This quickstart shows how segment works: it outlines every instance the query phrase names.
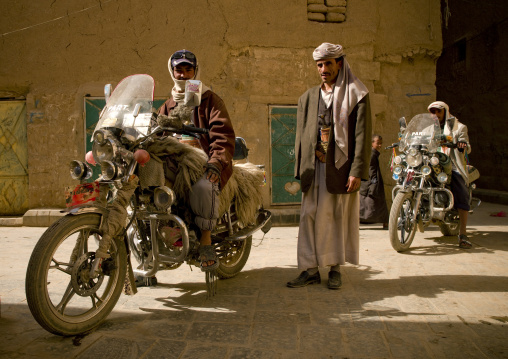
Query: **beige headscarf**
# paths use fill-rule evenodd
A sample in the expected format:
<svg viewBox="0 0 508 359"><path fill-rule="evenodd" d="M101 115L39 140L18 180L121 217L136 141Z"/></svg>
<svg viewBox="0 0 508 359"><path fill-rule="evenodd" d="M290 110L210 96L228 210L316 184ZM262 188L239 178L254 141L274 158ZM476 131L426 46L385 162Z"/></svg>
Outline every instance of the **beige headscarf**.
<svg viewBox="0 0 508 359"><path fill-rule="evenodd" d="M313 51L313 57L315 61L327 59L335 59L343 56L343 65L338 75L334 89L333 100L333 114L335 141L335 166L338 170L347 160L348 156L348 117L358 103L368 94L368 90L364 84L353 74L345 56L342 46L329 43L323 43Z"/></svg>
<svg viewBox="0 0 508 359"><path fill-rule="evenodd" d="M184 103L185 93L185 86L186 80L177 80L174 76L173 70L171 64L171 56L168 62L168 67L169 71L174 83L174 87L172 89L172 97L176 103ZM196 62L195 75L193 80L199 80L200 76L199 67L199 63L196 57ZM202 88L201 95L207 91L211 89L202 84Z"/></svg>

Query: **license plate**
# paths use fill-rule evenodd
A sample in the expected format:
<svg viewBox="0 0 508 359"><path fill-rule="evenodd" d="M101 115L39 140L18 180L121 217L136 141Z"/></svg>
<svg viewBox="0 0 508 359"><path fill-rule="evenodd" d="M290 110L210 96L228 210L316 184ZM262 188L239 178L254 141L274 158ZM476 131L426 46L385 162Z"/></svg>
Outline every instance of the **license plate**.
<svg viewBox="0 0 508 359"><path fill-rule="evenodd" d="M75 187L67 187L65 195L66 205L68 207L73 207L96 201L100 194L99 189L99 182L88 183L80 184Z"/></svg>

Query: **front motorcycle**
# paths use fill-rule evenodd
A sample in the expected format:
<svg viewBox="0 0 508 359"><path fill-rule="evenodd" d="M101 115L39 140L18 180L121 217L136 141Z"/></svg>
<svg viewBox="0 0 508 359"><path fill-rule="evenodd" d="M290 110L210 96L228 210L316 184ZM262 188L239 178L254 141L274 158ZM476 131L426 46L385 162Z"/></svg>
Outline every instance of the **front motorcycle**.
<svg viewBox="0 0 508 359"><path fill-rule="evenodd" d="M182 141L180 137L195 138L208 131L174 121L168 126L161 125L153 111L154 79L148 75L133 75L122 80L111 95L106 93L107 101L93 134L93 150L85 155L86 162L72 161L70 167L71 177L82 182L66 194L67 213L47 229L36 244L27 267L26 288L27 302L33 316L42 327L52 333L60 335L75 335L88 332L102 323L115 306L122 292L134 295L137 291L135 277L150 278L160 270L172 270L186 262L190 265L199 265L199 229L193 225L193 214L189 211L188 196L192 185L202 174L208 157L203 151ZM271 228L270 212L262 209L261 185L264 179L263 167L247 163L235 164L232 177L221 193L219 210L221 214L211 238L220 263L216 273L219 278L229 278L241 271L250 254L252 234L260 229L265 233ZM242 138L236 138L235 160L246 158L247 148ZM169 176L163 164L165 156L170 156L178 171ZM100 166L99 180L89 183L85 182L93 175L89 164ZM215 282L207 271L208 292L215 292Z"/></svg>
<svg viewBox="0 0 508 359"><path fill-rule="evenodd" d="M386 148L398 148L400 154L393 157L392 170L392 178L397 182L392 191L392 205L389 218L389 234L392 247L399 252L408 250L412 243L417 229L423 233L425 228L431 224L438 225L443 235L457 235L459 231L459 219L458 212L454 207L454 201L450 186L452 171L452 164L449 156L444 153L443 148L456 148L456 144L452 143L452 138L444 136L438 121L433 118L430 113L415 115L407 126L405 119L399 120L400 126L400 142ZM479 178L479 171L472 166L468 166L469 178L469 189L471 209L479 205L480 201L472 196L472 192L475 187L473 181Z"/></svg>

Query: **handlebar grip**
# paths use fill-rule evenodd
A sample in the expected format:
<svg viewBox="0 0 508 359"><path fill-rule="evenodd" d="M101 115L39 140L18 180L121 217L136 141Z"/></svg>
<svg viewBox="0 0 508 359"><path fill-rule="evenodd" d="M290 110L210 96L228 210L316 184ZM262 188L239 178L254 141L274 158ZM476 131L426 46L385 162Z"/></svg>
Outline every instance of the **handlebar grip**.
<svg viewBox="0 0 508 359"><path fill-rule="evenodd" d="M209 132L209 130L207 129L194 127L194 126L183 125L182 128L184 130L190 132L202 134L208 134Z"/></svg>

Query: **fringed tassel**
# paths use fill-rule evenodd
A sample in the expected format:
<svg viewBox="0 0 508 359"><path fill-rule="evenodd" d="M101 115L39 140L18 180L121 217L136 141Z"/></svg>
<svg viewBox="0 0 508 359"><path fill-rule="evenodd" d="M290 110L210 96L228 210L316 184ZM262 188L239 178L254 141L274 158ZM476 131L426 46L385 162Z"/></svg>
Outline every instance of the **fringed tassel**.
<svg viewBox="0 0 508 359"><path fill-rule="evenodd" d="M206 283L207 291L207 298L210 298L216 295L217 291L217 277L216 272L217 271L214 270L210 271L206 271L205 274Z"/></svg>
<svg viewBox="0 0 508 359"><path fill-rule="evenodd" d="M393 173L394 162L395 156L396 158L396 152L394 147L392 150L392 154L390 160L390 169Z"/></svg>

